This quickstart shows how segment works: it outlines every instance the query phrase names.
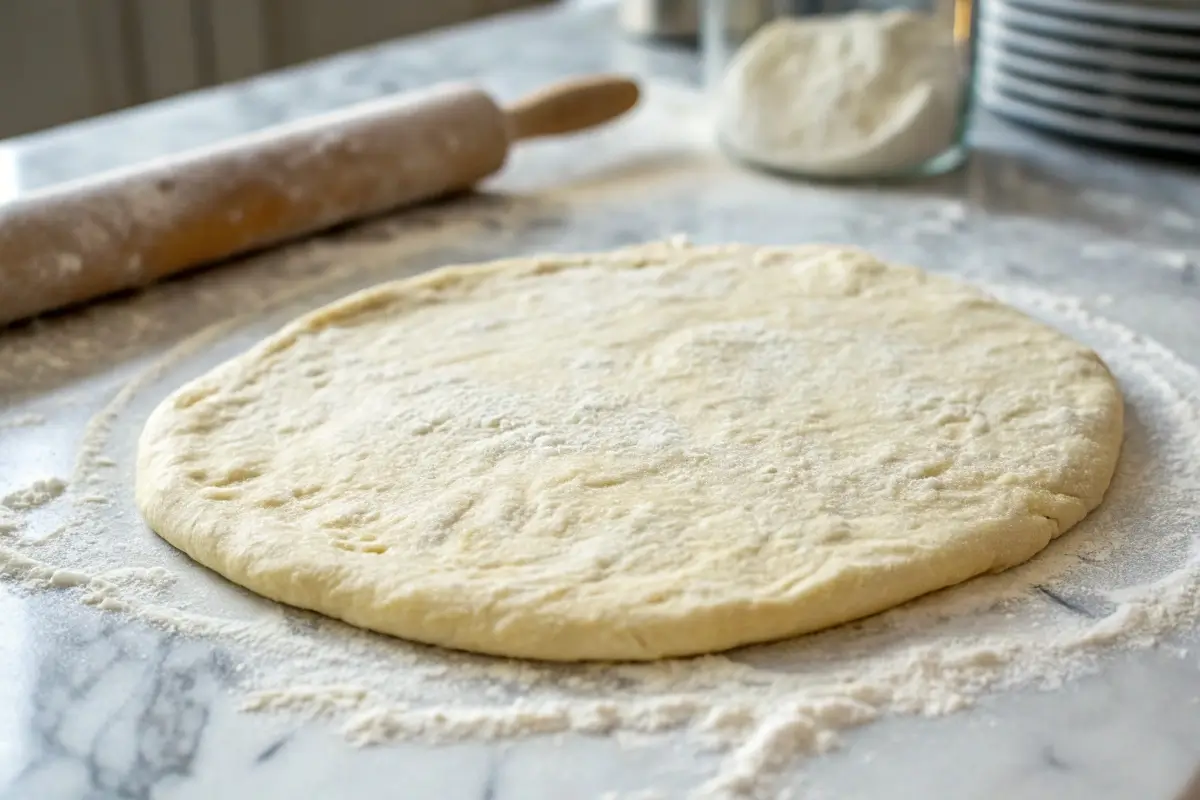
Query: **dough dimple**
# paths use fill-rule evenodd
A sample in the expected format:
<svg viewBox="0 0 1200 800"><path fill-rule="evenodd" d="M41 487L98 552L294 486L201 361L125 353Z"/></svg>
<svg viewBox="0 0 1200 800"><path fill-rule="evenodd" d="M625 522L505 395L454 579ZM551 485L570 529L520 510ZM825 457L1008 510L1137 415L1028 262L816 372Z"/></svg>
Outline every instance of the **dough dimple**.
<svg viewBox="0 0 1200 800"><path fill-rule="evenodd" d="M922 594L1027 560L1099 503L1115 467L1123 430L1119 388L1096 354L1048 327L959 283L839 248L690 247L656 244L611 253L512 260L445 270L367 290L303 317L250 351L177 391L152 414L140 441L136 499L153 529L201 563L262 595L399 637L486 653L557 660L641 659L709 652L811 631L879 611Z"/></svg>

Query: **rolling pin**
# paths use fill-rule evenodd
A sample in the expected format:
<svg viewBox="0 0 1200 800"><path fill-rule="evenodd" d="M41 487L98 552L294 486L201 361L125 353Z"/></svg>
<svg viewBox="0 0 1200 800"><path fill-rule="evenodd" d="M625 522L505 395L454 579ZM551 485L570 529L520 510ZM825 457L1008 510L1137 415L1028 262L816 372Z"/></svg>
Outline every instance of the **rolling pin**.
<svg viewBox="0 0 1200 800"><path fill-rule="evenodd" d="M609 121L635 106L640 93L637 84L620 76L593 76L557 83L504 109L479 88L463 84L446 84L382 99L222 142L218 145L60 185L0 206L0 325L157 281L170 275L403 206L465 190L502 168L511 146L521 140L580 131Z"/></svg>

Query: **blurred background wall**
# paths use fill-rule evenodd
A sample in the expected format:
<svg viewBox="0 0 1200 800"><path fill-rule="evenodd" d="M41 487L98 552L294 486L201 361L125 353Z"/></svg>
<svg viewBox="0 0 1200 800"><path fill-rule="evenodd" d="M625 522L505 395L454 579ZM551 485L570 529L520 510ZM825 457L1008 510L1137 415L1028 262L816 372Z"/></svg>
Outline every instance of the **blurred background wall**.
<svg viewBox="0 0 1200 800"><path fill-rule="evenodd" d="M539 4L539 0L0 0L0 138L16 135L325 56L390 39L517 8Z"/></svg>

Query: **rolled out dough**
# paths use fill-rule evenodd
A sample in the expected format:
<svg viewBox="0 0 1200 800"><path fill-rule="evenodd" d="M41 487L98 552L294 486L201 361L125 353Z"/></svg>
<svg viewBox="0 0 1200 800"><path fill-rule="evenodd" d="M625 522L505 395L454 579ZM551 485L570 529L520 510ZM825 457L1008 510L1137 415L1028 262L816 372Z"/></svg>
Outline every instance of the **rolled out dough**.
<svg viewBox="0 0 1200 800"><path fill-rule="evenodd" d="M301 318L249 351L175 392L149 417L140 444L136 500L153 529L199 562L261 595L399 637L485 653L556 660L643 659L708 652L799 634L868 615L968 578L1024 562L1099 503L1113 473L1122 435L1122 400L1116 383L1094 352L966 286L842 248L654 245L609 253L520 259L442 270L361 292Z"/></svg>

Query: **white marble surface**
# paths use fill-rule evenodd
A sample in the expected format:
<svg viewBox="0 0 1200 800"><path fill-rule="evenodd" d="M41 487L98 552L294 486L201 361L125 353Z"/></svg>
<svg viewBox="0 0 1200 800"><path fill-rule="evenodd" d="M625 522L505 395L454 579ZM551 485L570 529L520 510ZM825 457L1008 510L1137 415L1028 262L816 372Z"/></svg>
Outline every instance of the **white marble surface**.
<svg viewBox="0 0 1200 800"><path fill-rule="evenodd" d="M409 798L413 800L560 800L652 786L680 797L712 763L669 738L651 747L628 749L601 737L536 738L500 744L351 748L324 725L236 711L236 660L221 648L83 606L65 593L27 592L0 582L0 798ZM607 166L576 157L519 157L495 191L514 196L475 202L481 216L501 225L515 206L523 221L506 241L461 242L457 251L482 254L565 246L606 247L684 230L702 242L745 237L782 241L840 235L970 277L1011 280L1092 300L1105 297L1105 315L1163 342L1193 364L1200 364L1200 263L1163 267L1149 257L1113 258L1082 266L1078 251L1088 244L1117 242L1200 258L1200 179L1179 165L1144 162L1029 135L984 119L972 162L961 172L927 183L871 189L803 188L810 212L802 219L771 207L733 207L718 187L665 207L628 198L560 207L530 189L571 184L580 197L603 197L607 180L632 165L683 180L695 166L686 153L639 152L635 145L606 150ZM852 733L841 751L805 764L801 796L829 798L1061 798L1170 800L1200 761L1200 656L1153 650L1113 656L1100 674L1055 691L992 696L970 712L943 719L888 719ZM659 81L687 81L695 72L690 55L621 41L601 11L548 11L510 17L437 36L389 45L305 68L0 145L12 192L175 150L408 86L472 75L507 97L561 73L610 68L633 70ZM83 423L118 389L128 368L170 344L126 332L121 347L87 365L17 374L0 349L0 412L35 404L48 408L65 392L91 398L41 426L0 430L0 495L41 475L69 473ZM946 203L967 208L981 223L961 232L919 231L921 215ZM118 328L126 301L117 300L89 312L98 327ZM136 301L144 305L189 284L179 282ZM976 252L1004 252L1006 257L974 262ZM351 275L350 286L381 277ZM43 323L49 336L62 319Z"/></svg>

